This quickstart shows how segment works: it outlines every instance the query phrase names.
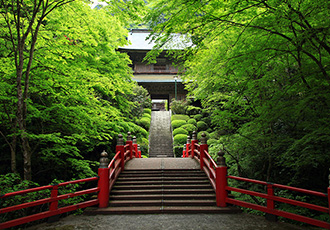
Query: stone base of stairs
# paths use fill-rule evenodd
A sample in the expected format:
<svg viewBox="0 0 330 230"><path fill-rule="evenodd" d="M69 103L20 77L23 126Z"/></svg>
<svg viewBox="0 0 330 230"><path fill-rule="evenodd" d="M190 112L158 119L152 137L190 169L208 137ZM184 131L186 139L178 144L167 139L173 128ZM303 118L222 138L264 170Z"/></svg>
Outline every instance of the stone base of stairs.
<svg viewBox="0 0 330 230"><path fill-rule="evenodd" d="M115 215L126 214L203 214L227 214L240 213L241 209L234 207L230 207L220 208L215 206L213 207L191 206L183 206L178 207L174 206L145 206L143 207L117 207L99 208L93 207L87 208L84 212L84 214L89 215L104 215L111 214Z"/></svg>

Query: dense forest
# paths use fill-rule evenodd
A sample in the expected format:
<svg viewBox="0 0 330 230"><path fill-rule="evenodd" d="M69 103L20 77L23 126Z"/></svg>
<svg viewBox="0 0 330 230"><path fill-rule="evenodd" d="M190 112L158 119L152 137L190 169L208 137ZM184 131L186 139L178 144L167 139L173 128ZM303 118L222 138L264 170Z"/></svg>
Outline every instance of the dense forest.
<svg viewBox="0 0 330 230"><path fill-rule="evenodd" d="M198 1L181 0L177 1L157 1L151 6L158 11L153 11L147 16L154 34L154 38L158 43L157 51L161 50L165 43L171 41L173 33L189 34L193 44L185 53L172 52L183 61L186 71L183 77L192 98L201 101L204 112L209 115L212 128L219 134L212 143L212 151L222 148L227 152L228 163L238 175L324 191L327 187L330 162L330 128L330 82L329 71L330 51L329 2L304 0L296 1L261 0L251 1Z"/></svg>
<svg viewBox="0 0 330 230"><path fill-rule="evenodd" d="M128 56L117 51L117 47L128 45L127 37L129 29L144 13L144 1L140 8L138 0L134 2L134 8L128 10L130 4L122 5L118 3L92 9L89 1L72 1L68 0L54 1L25 1L0 1L0 143L0 165L2 193L10 192L24 180L48 185L53 180L69 180L73 178L85 178L96 174L100 153L104 150L113 155L117 134L122 133L125 137L128 131L137 137L142 149L146 150L148 143L148 133L144 124L138 125L144 109L152 106L148 93L131 80L132 71L129 67L130 61Z"/></svg>
<svg viewBox="0 0 330 230"><path fill-rule="evenodd" d="M132 73L128 56L117 51L118 47L126 45L128 30L143 22L152 32L152 38L158 44L148 57L150 62L173 38L173 34L182 34L192 45L183 52L173 51L167 53L184 66L183 77L191 102L201 102L201 109L186 105L183 112L191 116L192 109L208 125L210 151L215 158L219 149L224 149L231 174L316 190L324 192L329 183L330 147L330 2L325 0L200 0L153 0L147 4L143 1L109 1L108 5L92 9L87 1L60 0L48 1L38 0L16 1L0 0L0 184L12 191L17 183L23 179L40 184L47 184L54 180L67 180L95 175L99 156L103 149L113 153L117 135L131 131L146 150L148 145L148 116L143 115L146 108L152 107L148 93L131 81Z"/></svg>

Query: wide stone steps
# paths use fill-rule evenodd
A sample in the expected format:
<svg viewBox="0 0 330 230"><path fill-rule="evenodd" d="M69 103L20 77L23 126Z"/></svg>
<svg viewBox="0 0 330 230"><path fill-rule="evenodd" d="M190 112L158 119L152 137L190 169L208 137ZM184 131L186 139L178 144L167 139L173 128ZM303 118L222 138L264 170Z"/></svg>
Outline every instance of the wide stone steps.
<svg viewBox="0 0 330 230"><path fill-rule="evenodd" d="M238 210L230 208L218 208L216 205L216 199L214 191L208 180L207 175L198 169L153 169L145 170L123 170L110 193L109 207L104 209L97 209L92 213L105 214L135 214L147 213L151 214L156 213L231 213Z"/></svg>

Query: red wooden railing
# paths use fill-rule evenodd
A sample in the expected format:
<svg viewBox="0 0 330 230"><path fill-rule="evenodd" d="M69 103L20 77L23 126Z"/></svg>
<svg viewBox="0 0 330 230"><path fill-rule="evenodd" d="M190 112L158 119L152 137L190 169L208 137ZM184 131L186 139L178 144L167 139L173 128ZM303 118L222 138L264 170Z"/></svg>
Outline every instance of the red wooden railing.
<svg viewBox="0 0 330 230"><path fill-rule="evenodd" d="M276 209L275 202L288 204L330 214L330 185L327 190L327 193L323 193L299 188L266 182L262 181L227 175L227 167L226 165L223 150L218 153L217 165L208 152L208 148L206 141L205 134L202 135L201 144L198 144L198 141L196 137L196 132L194 132L191 141L191 143L189 137L183 151L183 157L191 157L198 161L202 170L206 173L216 193L216 202L218 207L225 207L229 204L231 204L260 211L273 215L279 216L313 225L324 228L330 229L330 223L323 221L300 215ZM286 198L275 195L274 189L280 189L290 191L304 193L302 194L317 196L328 200L328 207L325 207L291 199ZM266 188L266 192L264 193L228 186L228 180L233 180L251 183L261 185ZM228 196L228 191L254 196L266 199L266 206L255 204L248 202L235 199L231 196Z"/></svg>
<svg viewBox="0 0 330 230"><path fill-rule="evenodd" d="M101 208L107 208L109 201L109 192L111 191L112 187L121 171L123 171L126 162L134 157L141 158L141 151L138 150L135 136L132 141L130 133L128 135L126 145L123 145L123 137L120 133L119 136L116 148L116 154L108 165L109 160L107 159L108 154L104 151L101 153L100 166L98 170L98 177L94 177L60 183L55 185L50 185L33 188L1 195L0 199L3 199L20 195L28 194L34 192L49 190L50 192L50 196L46 198L13 206L2 208L0 210L0 214L7 213L48 203L49 207L48 211L34 214L2 223L0 223L0 229L3 229L50 217L59 215L61 214L79 209L97 205ZM87 189L71 193L60 195L58 195L58 188L74 184L78 184L88 182L92 182L97 181L97 187ZM97 193L97 198L91 198L91 200L86 201L76 204L63 207L59 207L59 201L82 195L90 194L94 194Z"/></svg>

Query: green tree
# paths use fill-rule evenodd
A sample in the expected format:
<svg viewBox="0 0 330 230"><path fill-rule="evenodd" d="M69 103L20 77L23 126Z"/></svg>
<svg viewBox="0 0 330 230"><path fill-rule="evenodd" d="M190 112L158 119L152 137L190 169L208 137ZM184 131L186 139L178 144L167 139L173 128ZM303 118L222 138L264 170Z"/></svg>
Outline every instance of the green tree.
<svg viewBox="0 0 330 230"><path fill-rule="evenodd" d="M0 61L0 72L2 76L0 82L1 95L0 100L0 133L3 138L2 144L11 150L12 171L16 170L16 155L20 161L23 154L24 164L24 178L28 179L50 169L56 163L54 174L72 169L64 179L70 179L70 176L79 177L93 173L89 167L94 164L89 160L85 160L84 155L92 152L99 146L113 146L113 140L118 133L125 132L135 129L133 125L127 125L126 117L130 112L131 104L126 95L132 93L131 71L128 66L129 60L128 56L117 52L116 48L127 43L125 38L127 31L124 27L125 23L120 19L120 15L111 13L112 6L108 6L98 10L91 9L87 2L79 1L62 1L46 2L42 1L26 2L17 2L12 7L11 2L2 1L1 14ZM31 163L35 172L32 174ZM99 157L89 157L92 160ZM80 150L85 150L83 155Z"/></svg>
<svg viewBox="0 0 330 230"><path fill-rule="evenodd" d="M330 57L329 48L329 1L279 1L275 0L261 1L189 1L155 1L153 5L154 9L147 18L151 23L159 50L171 39L173 33L186 34L194 44L184 53L186 72L184 78L190 93L202 102L203 106L211 116L213 127L228 135L222 136L215 148L224 147L232 158L228 161L235 165L239 174L260 179L281 181L299 186L318 188L325 187L330 157L325 153L330 150L326 145L328 133L330 107L329 74L328 62ZM300 159L302 152L305 159L314 159L307 167L307 161ZM317 182L313 179L313 183L305 184L306 180L312 181L312 178L321 178ZM283 179L282 174L288 175ZM322 177L317 176L317 171Z"/></svg>

